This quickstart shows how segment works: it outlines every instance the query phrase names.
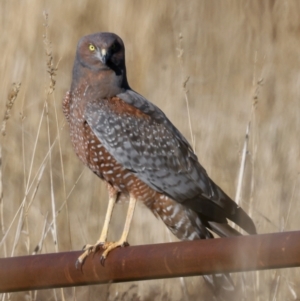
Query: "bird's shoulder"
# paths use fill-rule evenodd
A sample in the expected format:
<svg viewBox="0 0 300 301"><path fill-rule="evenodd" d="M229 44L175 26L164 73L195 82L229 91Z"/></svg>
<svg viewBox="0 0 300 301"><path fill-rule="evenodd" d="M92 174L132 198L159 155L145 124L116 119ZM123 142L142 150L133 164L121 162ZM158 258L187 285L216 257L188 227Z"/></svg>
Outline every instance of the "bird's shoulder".
<svg viewBox="0 0 300 301"><path fill-rule="evenodd" d="M113 114L122 116L123 115L130 116L138 118L143 118L147 120L150 120L151 116L150 116L146 113L140 110L140 109L129 103L128 103L118 95L107 98L104 98L99 101L98 102L98 106L102 108L104 111L109 112Z"/></svg>
<svg viewBox="0 0 300 301"><path fill-rule="evenodd" d="M161 109L154 104L138 93L130 89L129 89L121 93L116 96L121 99L127 104L128 104L144 114L154 122L161 125L176 138L181 145L187 148L193 157L195 155L190 144L186 139L180 132L172 123Z"/></svg>

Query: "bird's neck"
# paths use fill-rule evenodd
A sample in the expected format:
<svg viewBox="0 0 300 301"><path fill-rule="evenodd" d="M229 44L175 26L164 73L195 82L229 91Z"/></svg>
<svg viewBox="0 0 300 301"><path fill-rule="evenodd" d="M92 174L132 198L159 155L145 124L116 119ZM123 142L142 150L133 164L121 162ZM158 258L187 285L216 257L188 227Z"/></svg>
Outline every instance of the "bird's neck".
<svg viewBox="0 0 300 301"><path fill-rule="evenodd" d="M80 68L76 69L74 66L73 73L73 80L72 84L71 89L76 87L78 89L80 86L80 91L85 91L82 93L91 93L101 98L109 98L123 92L129 88L127 81L125 69L119 76L112 70L108 68L99 69L95 70L88 68Z"/></svg>

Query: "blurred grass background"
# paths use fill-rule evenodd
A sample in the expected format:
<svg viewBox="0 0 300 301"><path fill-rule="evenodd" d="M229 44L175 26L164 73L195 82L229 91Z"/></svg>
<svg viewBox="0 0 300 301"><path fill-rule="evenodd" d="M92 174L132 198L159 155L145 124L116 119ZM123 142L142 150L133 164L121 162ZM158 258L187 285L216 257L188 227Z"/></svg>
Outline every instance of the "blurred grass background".
<svg viewBox="0 0 300 301"><path fill-rule="evenodd" d="M0 111L4 116L6 103L14 82L22 83L6 127L6 135L1 137L3 198L1 204L0 257L32 254L38 244L42 253L80 249L85 243L94 243L100 234L107 203L107 193L103 183L78 160L72 148L67 127L61 109L62 100L71 83L71 72L77 41L84 35L101 31L116 32L125 42L128 79L132 88L159 106L187 138L191 141L183 82L189 77L186 87L196 152L200 161L214 180L231 196L235 196L243 146L247 124L251 121L250 137L242 190L241 204L252 216L260 233L294 230L299 229L299 166L300 146L299 141L300 119L300 2L275 0L231 1L179 1L97 0L75 1L3 0L0 4L0 75ZM184 279L160 280L41 291L7 294L0 297L5 300L213 300L201 277L191 277ZM299 300L300 291L299 268L245 274L244 296L239 300ZM140 204L136 210L129 238L131 245L165 242L175 240L161 222ZM127 204L121 204L116 208L109 237L115 239L121 234ZM54 66L58 66L54 93L49 93L50 80L46 64L52 56ZM45 54L45 31L52 46L52 53ZM57 212L62 206L50 231L46 232L53 219L53 212ZM48 13L48 27L43 26L46 22L44 12ZM54 143L49 157L49 144ZM184 49L180 59L178 48ZM41 175L40 181L33 177ZM72 191L66 203L66 196ZM43 245L39 244L45 235Z"/></svg>

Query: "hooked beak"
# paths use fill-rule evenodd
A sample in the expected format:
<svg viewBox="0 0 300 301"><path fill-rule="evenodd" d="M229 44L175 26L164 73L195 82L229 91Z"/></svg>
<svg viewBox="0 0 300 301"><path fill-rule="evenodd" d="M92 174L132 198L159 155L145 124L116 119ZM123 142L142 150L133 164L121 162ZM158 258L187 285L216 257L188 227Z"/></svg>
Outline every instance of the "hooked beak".
<svg viewBox="0 0 300 301"><path fill-rule="evenodd" d="M98 56L101 62L106 65L107 62L109 58L109 51L108 53L107 49L103 48L101 49L100 50L99 56Z"/></svg>

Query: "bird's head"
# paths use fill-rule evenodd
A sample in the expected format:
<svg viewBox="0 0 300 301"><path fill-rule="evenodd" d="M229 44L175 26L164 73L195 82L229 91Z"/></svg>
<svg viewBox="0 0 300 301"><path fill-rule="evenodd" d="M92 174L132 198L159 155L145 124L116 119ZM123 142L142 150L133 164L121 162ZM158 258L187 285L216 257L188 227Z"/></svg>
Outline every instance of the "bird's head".
<svg viewBox="0 0 300 301"><path fill-rule="evenodd" d="M95 78L95 73L101 77L101 74L106 73L105 78L109 78L116 83L120 83L120 86L127 86L125 59L125 48L122 39L114 33L103 32L85 36L78 41L73 73L73 78L82 76L82 72L87 69L93 72Z"/></svg>

